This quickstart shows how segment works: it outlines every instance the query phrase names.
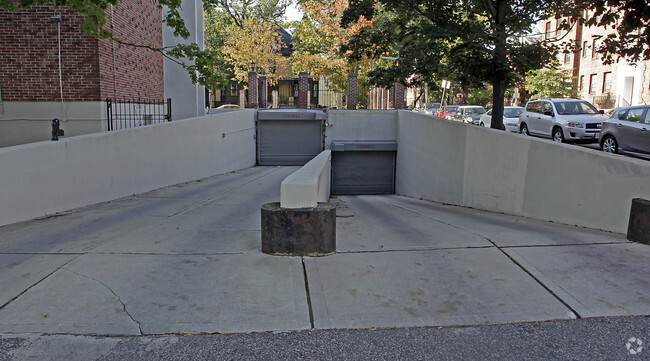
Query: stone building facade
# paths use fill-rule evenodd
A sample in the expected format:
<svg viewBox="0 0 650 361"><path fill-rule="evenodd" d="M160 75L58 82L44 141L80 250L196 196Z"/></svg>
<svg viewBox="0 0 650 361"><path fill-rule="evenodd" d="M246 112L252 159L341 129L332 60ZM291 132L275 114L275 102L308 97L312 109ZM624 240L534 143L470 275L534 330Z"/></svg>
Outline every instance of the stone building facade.
<svg viewBox="0 0 650 361"><path fill-rule="evenodd" d="M579 97L589 101L600 109L610 109L616 107L643 104L650 104L650 60L632 62L625 59L620 59L612 64L604 64L602 57L596 50L601 46L604 38L615 30L594 26L589 27L574 23L569 31L557 29L559 20L551 19L543 23L542 33L545 40L560 44L570 42L574 47L573 51L560 54L558 58L561 68L570 70L576 79Z"/></svg>

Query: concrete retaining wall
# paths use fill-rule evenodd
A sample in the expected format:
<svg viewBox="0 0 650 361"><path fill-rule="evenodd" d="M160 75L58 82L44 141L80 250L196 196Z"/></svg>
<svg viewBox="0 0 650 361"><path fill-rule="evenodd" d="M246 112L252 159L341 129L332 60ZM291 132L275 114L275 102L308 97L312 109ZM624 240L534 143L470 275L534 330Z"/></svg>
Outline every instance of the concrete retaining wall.
<svg viewBox="0 0 650 361"><path fill-rule="evenodd" d="M196 118L108 133L99 133L67 138L57 142L41 142L0 149L0 225L3 225L143 192L252 166L255 164L255 110L243 110L242 111Z"/></svg>
<svg viewBox="0 0 650 361"><path fill-rule="evenodd" d="M650 198L650 161L610 154L573 145L559 144L546 140L477 127L401 110L398 115L398 144L396 193L434 201L523 216L621 233L626 233L632 198Z"/></svg>

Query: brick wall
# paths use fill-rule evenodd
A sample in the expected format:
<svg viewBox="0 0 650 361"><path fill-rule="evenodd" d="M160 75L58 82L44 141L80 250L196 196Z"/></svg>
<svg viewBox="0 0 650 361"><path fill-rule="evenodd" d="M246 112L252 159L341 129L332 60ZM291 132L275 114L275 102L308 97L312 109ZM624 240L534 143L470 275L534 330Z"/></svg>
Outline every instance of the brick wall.
<svg viewBox="0 0 650 361"><path fill-rule="evenodd" d="M57 23L49 22L55 11L50 7L39 6L27 11L16 13L0 12L0 89L3 101L60 101L59 79ZM56 14L62 14L61 29L61 52L64 99L74 101L99 98L99 77L97 65L96 41L90 37L81 34L78 30L81 17L66 10L57 10Z"/></svg>
<svg viewBox="0 0 650 361"><path fill-rule="evenodd" d="M164 99L164 92L163 55L148 49L125 46L121 46L109 40L99 40L98 45L101 98L131 98ZM156 48L162 48L162 17L161 10L156 8L158 1L154 0L120 0L117 7L107 9L107 29L113 24L113 32L117 38L127 43L150 45Z"/></svg>
<svg viewBox="0 0 650 361"><path fill-rule="evenodd" d="M65 101L99 101L106 97L129 97L164 98L164 93L162 56L149 50L130 47L119 47L106 40L101 40L82 34L79 27L82 17L67 9L48 6L37 6L15 13L0 11L0 93L3 101L60 101L57 23L49 21L54 14L61 14L61 58L63 85L63 96ZM114 10L113 15L116 35L125 41L162 47L161 11L154 6L157 2L146 0L123 0ZM110 25L111 13L109 8L108 19Z"/></svg>

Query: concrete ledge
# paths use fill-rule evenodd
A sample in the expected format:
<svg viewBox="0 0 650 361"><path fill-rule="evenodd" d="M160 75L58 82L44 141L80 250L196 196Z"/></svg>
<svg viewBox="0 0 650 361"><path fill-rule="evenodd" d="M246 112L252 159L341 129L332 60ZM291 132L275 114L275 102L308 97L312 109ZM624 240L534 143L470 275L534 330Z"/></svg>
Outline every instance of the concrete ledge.
<svg viewBox="0 0 650 361"><path fill-rule="evenodd" d="M631 208L627 234L627 239L631 241L650 245L650 201L639 198L633 199Z"/></svg>
<svg viewBox="0 0 650 361"><path fill-rule="evenodd" d="M280 208L307 208L316 207L319 202L328 202L330 194L330 176L331 154L331 150L325 150L295 172L288 176L281 184Z"/></svg>
<svg viewBox="0 0 650 361"><path fill-rule="evenodd" d="M287 209L281 208L278 202L264 204L261 209L262 252L267 254L293 256L325 256L336 252L336 207L328 203L319 203L315 208Z"/></svg>

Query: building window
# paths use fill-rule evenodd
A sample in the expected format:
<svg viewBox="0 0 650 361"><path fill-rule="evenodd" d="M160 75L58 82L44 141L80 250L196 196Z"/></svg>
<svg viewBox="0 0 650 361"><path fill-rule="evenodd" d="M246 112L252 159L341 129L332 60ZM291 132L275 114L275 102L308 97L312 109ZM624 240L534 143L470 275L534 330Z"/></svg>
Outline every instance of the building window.
<svg viewBox="0 0 650 361"><path fill-rule="evenodd" d="M611 72L608 72L604 73L603 81L603 85L602 92L603 93L605 94L610 92L611 88Z"/></svg>
<svg viewBox="0 0 650 361"><path fill-rule="evenodd" d="M578 90L581 92L583 89L584 79L584 75L581 75L579 79Z"/></svg>
<svg viewBox="0 0 650 361"><path fill-rule="evenodd" d="M571 53L567 51L567 52L564 53L564 64L569 64L571 61Z"/></svg>
<svg viewBox="0 0 650 361"><path fill-rule="evenodd" d="M596 93L596 78L597 74L592 74L590 75L589 86L589 94L593 94Z"/></svg>
<svg viewBox="0 0 650 361"><path fill-rule="evenodd" d="M230 87L230 95L233 96L237 96L237 84L231 84Z"/></svg>
<svg viewBox="0 0 650 361"><path fill-rule="evenodd" d="M545 27L545 39L549 39L551 36L551 22L546 22Z"/></svg>
<svg viewBox="0 0 650 361"><path fill-rule="evenodd" d="M597 51L596 53L597 48L596 43L596 39L593 39L592 44L591 51L591 55L592 59L596 59L597 55Z"/></svg>
<svg viewBox="0 0 650 361"><path fill-rule="evenodd" d="M582 51L582 57L586 57L587 51L587 41L585 41L583 42Z"/></svg>

